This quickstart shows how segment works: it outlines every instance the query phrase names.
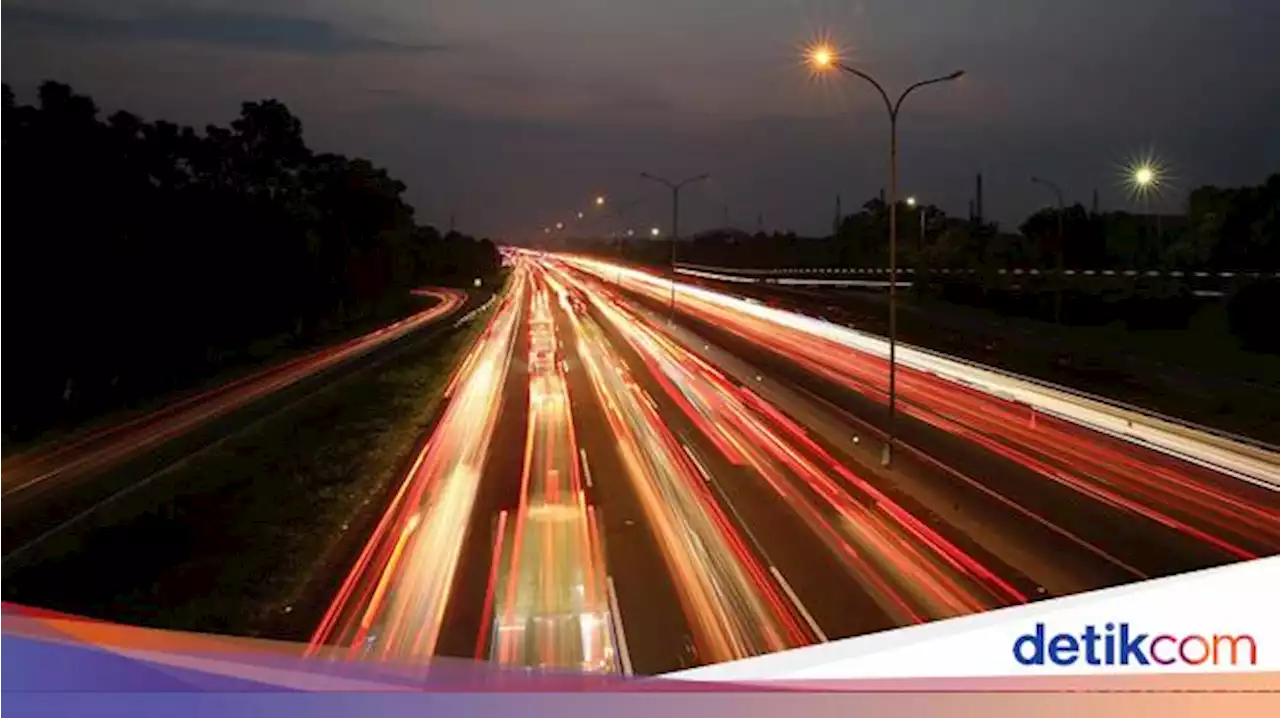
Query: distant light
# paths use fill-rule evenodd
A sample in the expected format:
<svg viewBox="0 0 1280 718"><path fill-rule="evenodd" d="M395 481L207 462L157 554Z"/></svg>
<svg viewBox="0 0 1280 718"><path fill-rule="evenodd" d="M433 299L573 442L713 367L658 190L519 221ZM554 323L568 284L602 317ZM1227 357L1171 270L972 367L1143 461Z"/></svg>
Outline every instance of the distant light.
<svg viewBox="0 0 1280 718"><path fill-rule="evenodd" d="M482 282L481 278L477 277L473 279L473 286L477 288L479 288L482 286Z"/></svg>
<svg viewBox="0 0 1280 718"><path fill-rule="evenodd" d="M585 215L585 214L581 211L577 213L577 218L581 220L582 219L583 219Z"/></svg>
<svg viewBox="0 0 1280 718"><path fill-rule="evenodd" d="M556 230L563 230L565 226L563 222L557 222L555 226Z"/></svg>
<svg viewBox="0 0 1280 718"><path fill-rule="evenodd" d="M658 237L661 233L660 229L656 227L652 228L651 228L650 232L653 237Z"/></svg>
<svg viewBox="0 0 1280 718"><path fill-rule="evenodd" d="M549 227L545 227L543 231L548 234L551 232L551 228Z"/></svg>
<svg viewBox="0 0 1280 718"><path fill-rule="evenodd" d="M906 199L906 204L910 207L915 207L917 203L916 197L912 196Z"/></svg>
<svg viewBox="0 0 1280 718"><path fill-rule="evenodd" d="M596 206L602 206L605 204L606 200L604 196L597 196L595 199Z"/></svg>
<svg viewBox="0 0 1280 718"><path fill-rule="evenodd" d="M1134 181L1141 186L1149 186L1155 182L1156 174L1154 169L1149 166L1141 166L1136 169L1134 173Z"/></svg>
<svg viewBox="0 0 1280 718"><path fill-rule="evenodd" d="M628 237L630 237L634 236L634 230L632 229L628 229L626 233Z"/></svg>

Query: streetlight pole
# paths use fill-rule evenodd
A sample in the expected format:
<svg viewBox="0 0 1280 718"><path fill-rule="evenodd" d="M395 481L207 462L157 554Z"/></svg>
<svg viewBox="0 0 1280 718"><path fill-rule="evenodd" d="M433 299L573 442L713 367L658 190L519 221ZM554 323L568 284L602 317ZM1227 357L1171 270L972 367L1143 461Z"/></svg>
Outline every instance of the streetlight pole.
<svg viewBox="0 0 1280 718"><path fill-rule="evenodd" d="M1146 201L1146 209L1148 216L1148 227L1152 222L1153 218L1156 226L1156 239L1159 240L1162 233L1161 220L1160 216L1152 212L1152 195L1159 192L1161 185L1161 173L1158 165L1151 162L1146 162L1134 168L1130 181L1132 187L1137 194Z"/></svg>
<svg viewBox="0 0 1280 718"><path fill-rule="evenodd" d="M893 101L880 83L868 73L842 63L829 48L819 47L810 52L810 60L817 69L837 69L856 76L871 84L882 98L890 120L890 141L889 154L890 176L888 204L889 208L889 259L890 263L889 306L889 379L888 436L882 452L882 466L891 466L893 445L895 441L896 405L896 340L897 238L898 148L897 122L903 102L908 95L921 87L956 80L964 74L963 69L947 75L917 82L909 86Z"/></svg>
<svg viewBox="0 0 1280 718"><path fill-rule="evenodd" d="M671 275L670 310L669 321L674 322L676 295L676 249L678 237L679 207L680 190L687 185L710 178L710 174L706 173L675 182L642 171L641 177L664 185L671 191L672 201L672 214L670 244L670 271Z"/></svg>
<svg viewBox="0 0 1280 718"><path fill-rule="evenodd" d="M1057 270L1054 313L1055 317L1055 323L1061 324L1061 285L1063 281L1065 243L1064 222L1065 208L1062 191L1058 185L1048 180L1033 176L1030 182L1042 185L1053 191L1056 195L1058 205L1057 218L1057 225L1058 243L1056 255Z"/></svg>
<svg viewBox="0 0 1280 718"><path fill-rule="evenodd" d="M919 262L919 256L923 250L926 228L926 223L925 206L917 202L916 198L913 196L906 199L908 207L913 208L918 210L919 218L919 232L916 244L917 260Z"/></svg>

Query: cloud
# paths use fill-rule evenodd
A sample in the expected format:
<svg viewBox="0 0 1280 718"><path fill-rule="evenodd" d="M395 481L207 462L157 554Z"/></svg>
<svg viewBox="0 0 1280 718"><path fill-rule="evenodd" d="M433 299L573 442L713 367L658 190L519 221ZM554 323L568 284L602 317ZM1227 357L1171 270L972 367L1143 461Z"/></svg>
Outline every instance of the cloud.
<svg viewBox="0 0 1280 718"><path fill-rule="evenodd" d="M11 7L4 10L6 31L57 36L81 40L113 42L146 41L177 41L231 48L283 52L323 56L380 53L420 53L448 50L449 46L441 44L416 44L392 42L345 31L326 21L282 15L229 10L155 9L129 18L104 16L90 13L29 7Z"/></svg>

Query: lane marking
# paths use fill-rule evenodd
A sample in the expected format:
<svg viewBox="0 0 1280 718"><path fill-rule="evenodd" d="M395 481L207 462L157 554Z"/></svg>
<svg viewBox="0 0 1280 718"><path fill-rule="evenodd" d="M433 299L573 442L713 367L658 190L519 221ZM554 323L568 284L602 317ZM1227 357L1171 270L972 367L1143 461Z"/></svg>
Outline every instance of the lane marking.
<svg viewBox="0 0 1280 718"><path fill-rule="evenodd" d="M808 625L821 642L825 643L829 640L814 618L801 601L790 585L778 569L774 566L770 565L769 570Z"/></svg>
<svg viewBox="0 0 1280 718"><path fill-rule="evenodd" d="M484 606L482 610L482 627L477 640L475 655L477 660L483 660L486 638L491 638L490 645L492 654L496 656L499 638L498 631L499 626L495 606L502 555L505 539L505 530L509 512L504 509L499 513ZM490 624L486 630L484 623Z"/></svg>
<svg viewBox="0 0 1280 718"><path fill-rule="evenodd" d="M609 574L606 578L609 596L610 610L613 619L614 629L618 645L619 654L622 665L623 674L627 676L633 675L632 665L621 616L613 577Z"/></svg>
<svg viewBox="0 0 1280 718"><path fill-rule="evenodd" d="M693 463L706 483L711 483L712 479L710 473L686 443L681 442L681 446L685 453Z"/></svg>
<svg viewBox="0 0 1280 718"><path fill-rule="evenodd" d="M584 448L580 448L579 450L581 462L583 468L585 481L588 488L593 488L593 479L587 455Z"/></svg>

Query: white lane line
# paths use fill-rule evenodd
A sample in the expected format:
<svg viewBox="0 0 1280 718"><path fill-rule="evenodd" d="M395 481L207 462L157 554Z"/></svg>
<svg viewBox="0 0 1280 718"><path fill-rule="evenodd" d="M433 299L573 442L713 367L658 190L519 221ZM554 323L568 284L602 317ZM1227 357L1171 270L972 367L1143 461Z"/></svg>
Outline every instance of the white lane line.
<svg viewBox="0 0 1280 718"><path fill-rule="evenodd" d="M613 577L609 574L606 578L609 596L610 610L612 616L623 674L628 676L633 675L633 671L617 598Z"/></svg>
<svg viewBox="0 0 1280 718"><path fill-rule="evenodd" d="M801 615L819 641L826 643L828 639L815 620L786 580L773 564L763 544L753 532L723 489L711 479L710 475L704 473L704 477L715 491L746 537L754 547L760 557L768 566L770 571L794 606ZM687 454L693 457L692 451L682 443ZM702 469L701 464L694 458L695 463Z"/></svg>
<svg viewBox="0 0 1280 718"><path fill-rule="evenodd" d="M821 629L814 618L802 603L797 595L781 573L775 566L770 565L769 569L771 573L781 586L795 607L800 613L810 628L821 642L825 643L829 640L825 634Z"/></svg>
<svg viewBox="0 0 1280 718"><path fill-rule="evenodd" d="M580 448L580 457L585 479L586 485L589 488L593 488L593 479L587 455L584 448Z"/></svg>
<svg viewBox="0 0 1280 718"><path fill-rule="evenodd" d="M681 446L683 450L693 463L701 475L705 482L711 483L712 479L709 471L702 463L689 447L686 443L681 442Z"/></svg>

